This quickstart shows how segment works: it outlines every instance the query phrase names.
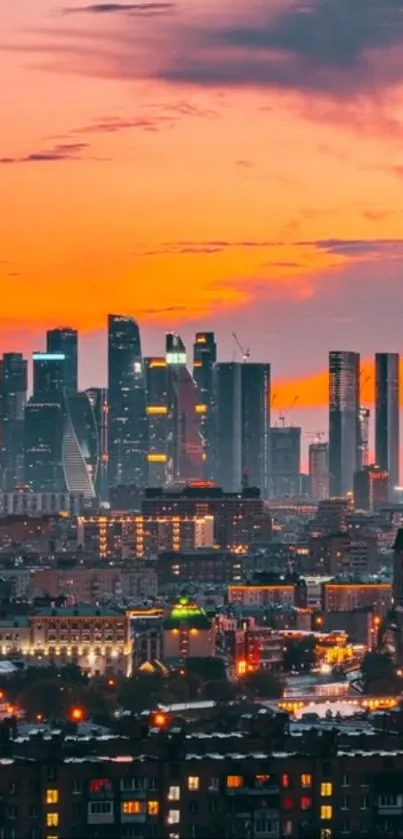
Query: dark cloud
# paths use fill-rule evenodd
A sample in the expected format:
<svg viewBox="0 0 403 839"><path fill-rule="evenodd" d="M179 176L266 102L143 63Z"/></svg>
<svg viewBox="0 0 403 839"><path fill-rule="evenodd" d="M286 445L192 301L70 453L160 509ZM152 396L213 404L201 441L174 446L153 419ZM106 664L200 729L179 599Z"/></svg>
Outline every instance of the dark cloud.
<svg viewBox="0 0 403 839"><path fill-rule="evenodd" d="M252 161L244 159L240 159L235 161L236 166L246 169L251 168L255 165Z"/></svg>
<svg viewBox="0 0 403 839"><path fill-rule="evenodd" d="M112 134L127 130L138 130L155 133L165 128L172 128L180 121L185 118L215 118L219 116L218 112L211 109L202 108L192 103L183 100L160 104L150 105L143 107L143 113L132 117L106 116L95 119L88 124L72 130L69 134L96 134L101 133Z"/></svg>
<svg viewBox="0 0 403 839"><path fill-rule="evenodd" d="M62 11L64 15L83 14L93 14L98 15L117 14L121 14L133 16L137 15L146 16L152 16L169 13L175 8L175 4L168 2L155 2L133 3L126 4L118 3L110 3L106 2L77 7L64 7Z"/></svg>
<svg viewBox="0 0 403 839"><path fill-rule="evenodd" d="M139 250L133 255L145 257L168 255L180 255L203 254L209 255L218 253L231 248L260 248L271 247L282 243L272 241L246 240L242 241L216 240L207 240L205 241L190 241L164 242L157 248L150 250Z"/></svg>
<svg viewBox="0 0 403 839"><path fill-rule="evenodd" d="M360 239L352 240L335 238L321 240L296 242L299 247L313 247L328 253L350 257L373 256L380 255L384 256L391 255L403 256L403 239Z"/></svg>
<svg viewBox="0 0 403 839"><path fill-rule="evenodd" d="M82 152L89 147L87 143L62 143L54 146L50 149L32 152L22 157L4 157L0 158L0 164L35 163L64 161L69 160L78 160L82 158Z"/></svg>

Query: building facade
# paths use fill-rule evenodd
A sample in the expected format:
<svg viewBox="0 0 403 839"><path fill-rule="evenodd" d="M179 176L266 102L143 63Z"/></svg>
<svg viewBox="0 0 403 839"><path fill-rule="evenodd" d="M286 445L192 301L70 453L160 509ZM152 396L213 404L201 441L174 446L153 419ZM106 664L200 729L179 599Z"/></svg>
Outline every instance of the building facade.
<svg viewBox="0 0 403 839"><path fill-rule="evenodd" d="M399 484L400 465L399 460L399 426L400 422L399 405L400 372L399 368L400 362L399 353L378 353L375 357L375 450L376 462L380 469L389 474L391 498L395 495L394 490Z"/></svg>
<svg viewBox="0 0 403 839"><path fill-rule="evenodd" d="M214 407L214 368L217 358L217 352L214 332L197 332L193 348L193 377L197 387L198 412L200 423L200 431L202 436L204 457L203 464L203 476L205 480L215 480L215 432L213 411Z"/></svg>
<svg viewBox="0 0 403 839"><path fill-rule="evenodd" d="M329 497L329 447L327 442L319 442L310 443L309 450L309 469L310 495L313 500L317 502L323 501Z"/></svg>
<svg viewBox="0 0 403 839"><path fill-rule="evenodd" d="M2 472L1 486L3 490L14 490L24 479L24 415L27 398L27 362L20 353L5 353L0 362L0 453Z"/></svg>
<svg viewBox="0 0 403 839"><path fill-rule="evenodd" d="M329 463L330 495L335 496L344 496L353 491L353 474L361 466L360 447L359 412L360 408L360 358L358 352L332 351L329 355Z"/></svg>
<svg viewBox="0 0 403 839"><path fill-rule="evenodd" d="M214 370L214 404L216 460L216 481L226 492L239 492L242 481L242 365L238 363L217 363Z"/></svg>
<svg viewBox="0 0 403 839"><path fill-rule="evenodd" d="M73 393L78 390L78 331L70 327L60 327L48 331L46 336L47 344L47 354L61 354L65 356L64 373L64 389L68 392Z"/></svg>
<svg viewBox="0 0 403 839"><path fill-rule="evenodd" d="M270 364L245 362L241 369L241 426L242 436L241 440L242 454L242 461L241 468L244 485L258 487L263 498L267 498L269 494L270 480L270 370Z"/></svg>

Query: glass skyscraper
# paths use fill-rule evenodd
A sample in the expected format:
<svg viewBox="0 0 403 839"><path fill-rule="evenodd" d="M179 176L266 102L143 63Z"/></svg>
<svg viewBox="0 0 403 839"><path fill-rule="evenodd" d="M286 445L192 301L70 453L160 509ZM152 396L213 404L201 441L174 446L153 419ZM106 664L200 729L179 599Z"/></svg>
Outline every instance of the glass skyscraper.
<svg viewBox="0 0 403 839"><path fill-rule="evenodd" d="M78 388L78 332L70 327L61 327L47 331L47 352L50 354L61 354L65 356L64 375L64 388L70 392L76 392Z"/></svg>
<svg viewBox="0 0 403 839"><path fill-rule="evenodd" d="M142 487L146 485L147 475L148 430L146 408L146 397L139 325L132 317L110 314L108 320L108 383L109 405L109 486L128 485L136 485Z"/></svg>
<svg viewBox="0 0 403 839"><path fill-rule="evenodd" d="M394 488L399 485L399 371L400 358L398 353L378 353L375 357L375 449L376 463L381 470L389 473L390 491L393 496Z"/></svg>
<svg viewBox="0 0 403 839"><path fill-rule="evenodd" d="M360 466L360 357L358 353L345 351L330 351L329 356L329 470L330 496L344 496L353 491L354 479L354 473Z"/></svg>
<svg viewBox="0 0 403 839"><path fill-rule="evenodd" d="M198 397L196 384L193 377L187 367L187 357L186 348L180 336L175 333L166 333L166 360L168 368L168 391L169 457L169 481L176 483L185 483L203 479L204 450L198 406Z"/></svg>
<svg viewBox="0 0 403 839"><path fill-rule="evenodd" d="M215 475L214 456L214 425L213 410L214 394L213 389L214 373L213 373L217 355L215 337L213 332L197 332L193 348L193 377L197 387L198 411L200 422L200 429L203 441L204 453L204 462L203 471L205 480L213 480Z"/></svg>
<svg viewBox="0 0 403 839"><path fill-rule="evenodd" d="M241 376L242 383L242 468L243 482L252 487L258 487L263 498L267 498L269 494L270 418L270 364L244 362L242 366Z"/></svg>
<svg viewBox="0 0 403 839"><path fill-rule="evenodd" d="M226 491L236 492L240 490L242 479L242 405L241 401L242 387L242 365L235 362L216 363L214 371L214 406L216 457L216 482Z"/></svg>
<svg viewBox="0 0 403 839"><path fill-rule="evenodd" d="M27 362L20 353L6 353L0 362L0 395L1 417L0 442L2 474L2 488L6 490L12 490L24 480L24 413L27 396Z"/></svg>

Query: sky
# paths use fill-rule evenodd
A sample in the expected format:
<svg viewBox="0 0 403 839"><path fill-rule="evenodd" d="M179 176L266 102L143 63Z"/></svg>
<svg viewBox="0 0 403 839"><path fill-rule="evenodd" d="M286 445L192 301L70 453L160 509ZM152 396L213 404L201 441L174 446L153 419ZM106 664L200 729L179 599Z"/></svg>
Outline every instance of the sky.
<svg viewBox="0 0 403 839"><path fill-rule="evenodd" d="M164 330L178 330L189 343L196 329L215 329L222 361L239 357L232 333L250 350L251 360L272 362L274 416L299 396L289 421L303 423L306 442L317 430L326 431L327 355L330 349L359 350L363 363L363 401L370 405L374 389L371 359L376 351L400 351L402 330L403 260L403 0L169 0L87 3L83 0L22 0L0 3L0 77L7 82L0 85L0 351L41 349L47 327L67 324L81 329L81 385L105 383L105 324L108 311L133 315L141 325L145 354L163 352Z"/></svg>

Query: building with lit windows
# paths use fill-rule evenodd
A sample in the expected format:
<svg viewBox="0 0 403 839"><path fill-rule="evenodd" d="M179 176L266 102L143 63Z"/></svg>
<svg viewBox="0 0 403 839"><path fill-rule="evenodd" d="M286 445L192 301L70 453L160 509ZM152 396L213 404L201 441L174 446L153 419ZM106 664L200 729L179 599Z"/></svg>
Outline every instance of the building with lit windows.
<svg viewBox="0 0 403 839"><path fill-rule="evenodd" d="M369 511L371 512L376 511L380 507L388 503L389 495L389 473L384 471L376 464L372 464L354 473L354 503L357 510Z"/></svg>
<svg viewBox="0 0 403 839"><path fill-rule="evenodd" d="M188 597L181 597L171 610L163 625L163 640L164 660L175 659L185 659L189 657L211 657L216 655L215 632L214 624L207 616L204 610Z"/></svg>
<svg viewBox="0 0 403 839"><path fill-rule="evenodd" d="M5 353L0 361L0 453L1 479L1 488L5 490L14 490L24 479L24 414L27 398L27 362L20 353Z"/></svg>
<svg viewBox="0 0 403 839"><path fill-rule="evenodd" d="M345 496L353 490L353 476L355 471L361 467L359 414L360 408L360 357L357 352L333 351L329 353L329 461L330 495L335 496Z"/></svg>
<svg viewBox="0 0 403 839"><path fill-rule="evenodd" d="M47 354L59 354L63 355L65 359L64 368L64 391L71 393L78 391L78 331L70 327L61 327L47 331L46 337L47 343Z"/></svg>
<svg viewBox="0 0 403 839"><path fill-rule="evenodd" d="M134 484L141 487L147 484L148 427L146 409L146 397L139 325L132 317L112 314L108 318L108 390L109 406L108 441L109 465L109 487Z"/></svg>
<svg viewBox="0 0 403 839"><path fill-rule="evenodd" d="M375 452L376 462L383 472L388 472L390 477L390 489L391 499L395 495L394 490L399 484L400 465L399 460L399 427L400 423L399 404L400 359L398 353L378 353L375 357Z"/></svg>
<svg viewBox="0 0 403 839"><path fill-rule="evenodd" d="M301 427L280 425L272 427L270 433L270 447L271 457L270 461L271 477L271 493L272 497L282 498L288 496L295 496L300 493L301 453Z"/></svg>
<svg viewBox="0 0 403 839"><path fill-rule="evenodd" d="M227 492L239 492L242 484L242 365L236 362L226 363L215 364L214 373L214 404L216 476L217 483Z"/></svg>
<svg viewBox="0 0 403 839"><path fill-rule="evenodd" d="M213 546L214 536L214 521L212 516L204 515L182 516L172 515L150 516L139 515L125 516L116 515L106 516L80 516L77 520L77 546L102 558L112 557L125 558L133 557L146 558L157 556L160 551L179 551Z"/></svg>
<svg viewBox="0 0 403 839"><path fill-rule="evenodd" d="M193 348L193 377L197 387L198 409L200 421L200 428L203 441L204 453L203 477L207 480L215 480L215 430L213 413L214 401L214 368L217 358L217 352L214 332L197 332Z"/></svg>
<svg viewBox="0 0 403 839"><path fill-rule="evenodd" d="M105 502L108 500L108 463L109 459L108 448L108 419L109 415L108 392L106 388L90 388L85 391L91 407L95 424L97 440L98 460L96 473L94 480L96 495L99 500Z"/></svg>
<svg viewBox="0 0 403 839"><path fill-rule="evenodd" d="M310 496L313 500L318 502L328 498L329 494L329 448L328 443L317 441L309 445L309 468Z"/></svg>
<svg viewBox="0 0 403 839"><path fill-rule="evenodd" d="M277 606L294 607L307 607L307 588L304 580L296 575L290 575L282 578L279 576L262 574L247 582L234 583L228 586L227 593L228 603L246 606L268 608Z"/></svg>
<svg viewBox="0 0 403 839"><path fill-rule="evenodd" d="M148 486L163 487L169 482L170 459L168 453L169 437L169 369L166 359L162 357L146 357L144 361L146 394L147 398L148 436Z"/></svg>
<svg viewBox="0 0 403 839"><path fill-rule="evenodd" d="M391 582L361 581L339 578L322 583L322 609L325 613L330 612L346 612L365 607L369 607L377 614L385 615L391 609L393 594Z"/></svg>
<svg viewBox="0 0 403 839"><path fill-rule="evenodd" d="M258 487L263 498L269 497L270 479L270 405L271 401L270 392L270 364L244 362L241 369L241 424L242 468L243 485Z"/></svg>
<svg viewBox="0 0 403 839"><path fill-rule="evenodd" d="M62 443L62 461L65 484L68 492L81 495L87 499L94 499L97 494L99 471L102 467L102 460L98 430L95 414L91 400L86 392L76 392L70 394L66 393L64 400L64 425Z"/></svg>
<svg viewBox="0 0 403 839"><path fill-rule="evenodd" d="M200 420L203 412L199 402L196 383L187 367L187 358L186 349L180 336L175 333L166 333L166 360L169 370L168 377L169 431L169 453L170 457L169 470L170 483L179 484L186 484L194 480L203 480L203 474L205 453Z"/></svg>

